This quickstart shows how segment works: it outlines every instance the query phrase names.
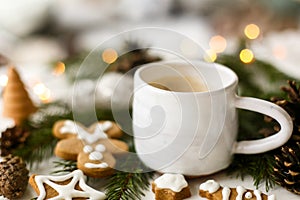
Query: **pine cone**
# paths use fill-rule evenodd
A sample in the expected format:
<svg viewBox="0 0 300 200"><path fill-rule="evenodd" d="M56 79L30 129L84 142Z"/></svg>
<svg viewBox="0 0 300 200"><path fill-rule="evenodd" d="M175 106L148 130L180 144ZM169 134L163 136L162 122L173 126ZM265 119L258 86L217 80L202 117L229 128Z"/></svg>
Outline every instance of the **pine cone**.
<svg viewBox="0 0 300 200"><path fill-rule="evenodd" d="M20 158L16 156L12 156L11 154L7 156L3 158L3 159L0 163L0 196L2 195L10 199L14 199L19 198L23 195L26 189L28 182L29 177L28 176L29 171L26 169L26 165L21 158Z"/></svg>
<svg viewBox="0 0 300 200"><path fill-rule="evenodd" d="M122 55L113 63L110 66L111 71L122 72L120 73L125 73L137 66L142 65L148 63L159 61L161 60L161 58L157 56L150 55L148 49L141 48L141 45L136 42L128 41L125 45L124 49L129 52L123 55ZM133 70L132 75L134 72Z"/></svg>
<svg viewBox="0 0 300 200"><path fill-rule="evenodd" d="M1 156L5 156L13 152L11 151L23 143L24 143L29 135L29 132L22 128L23 127L14 126L16 127L6 129L2 134L0 146L1 148Z"/></svg>
<svg viewBox="0 0 300 200"><path fill-rule="evenodd" d="M298 141L291 141L281 148L280 152L275 155L275 160L274 171L272 175L276 183L280 185L288 190L292 192L300 195L300 142Z"/></svg>
<svg viewBox="0 0 300 200"><path fill-rule="evenodd" d="M287 143L277 150L274 156L275 160L274 169L272 175L276 183L280 185L290 191L296 194L300 194L300 87L298 87L295 81L288 81L289 87L283 87L282 90L287 93L288 97L287 99L280 99L274 98L271 100L288 112L292 119L294 128L293 129L292 137ZM278 131L276 127L273 130Z"/></svg>

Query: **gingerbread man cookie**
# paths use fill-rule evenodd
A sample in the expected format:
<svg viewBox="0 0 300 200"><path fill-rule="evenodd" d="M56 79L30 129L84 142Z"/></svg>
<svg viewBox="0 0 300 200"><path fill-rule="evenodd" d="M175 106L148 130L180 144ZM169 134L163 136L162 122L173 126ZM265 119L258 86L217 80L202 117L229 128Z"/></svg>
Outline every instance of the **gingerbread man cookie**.
<svg viewBox="0 0 300 200"><path fill-rule="evenodd" d="M208 180L200 185L199 190L199 195L206 198L210 200L275 200L275 195L270 195L262 194L262 192L258 190L251 190L247 189L242 186L237 186L236 188L222 187L221 188L220 184L213 180Z"/></svg>
<svg viewBox="0 0 300 200"><path fill-rule="evenodd" d="M77 167L83 171L86 175L98 178L108 176L114 172L113 168L116 163L116 161L113 155L123 154L128 152L128 145L124 142L113 138L117 138L122 136L122 131L114 122L108 121L101 121L94 124L91 127L87 128L80 124L80 123L69 120L62 120L54 123L53 132L54 136L60 139L55 148L55 155L66 160L77 160Z"/></svg>
<svg viewBox="0 0 300 200"><path fill-rule="evenodd" d="M105 194L92 188L87 185L84 180L84 176L81 170L76 170L69 174L58 176L34 175L30 176L29 182L30 184L39 196L38 196L37 200L42 200L47 199L51 200L58 199L70 200L75 199L86 199L103 200L107 197Z"/></svg>

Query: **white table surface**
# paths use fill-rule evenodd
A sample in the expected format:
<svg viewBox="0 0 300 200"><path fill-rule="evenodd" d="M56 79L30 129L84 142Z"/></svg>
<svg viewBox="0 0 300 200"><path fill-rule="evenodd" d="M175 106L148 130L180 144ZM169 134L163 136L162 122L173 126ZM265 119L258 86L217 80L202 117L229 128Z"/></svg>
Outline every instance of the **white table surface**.
<svg viewBox="0 0 300 200"><path fill-rule="evenodd" d="M247 177L242 181L240 178L230 177L224 172L220 172L215 174L207 176L194 179L189 179L188 182L191 190L192 196L186 200L201 200L206 198L202 198L198 195L199 185L209 179L213 179L221 184L221 186L227 186L232 188L239 185L243 186L248 189L257 189L253 185L252 177ZM270 194L275 194L277 200L299 200L300 196L294 194L290 192L279 186L276 186L268 192L266 192L264 186L259 188L263 193ZM30 170L30 174L34 173L37 174L48 174L52 171L51 166L53 166L53 160L55 160L58 158L52 158L48 161L42 163L38 168ZM28 184L28 187L25 194L20 200L27 200L37 196L33 190ZM141 198L144 200L154 200L154 195L149 187L148 191L145 191L145 197ZM100 180L92 183L93 187L97 189L105 182ZM157 173L155 176L156 177L160 176ZM104 189L99 189L102 190Z"/></svg>
<svg viewBox="0 0 300 200"><path fill-rule="evenodd" d="M221 184L222 186L235 187L239 185L243 186L248 189L257 189L253 185L252 179L251 177L247 177L243 180L232 177L229 177L225 172L222 172L212 175L199 178L193 179L188 180L189 186L191 190L192 196L192 197L186 199L189 200L194 200L198 199L199 200L204 199L206 198L202 198L198 195L199 185L209 179L213 179ZM260 190L264 193L269 194L275 194L277 200L295 200L300 199L300 196L294 194L290 192L279 186L274 186L276 187L272 189L268 192L266 192L264 187L260 187L259 190ZM39 168L31 171L31 173L35 173L48 174L51 170L48 163L44 163ZM32 198L37 196L30 186L28 185L25 195L19 200L23 200ZM154 199L154 195L152 192L150 186L148 191L145 191L145 195L142 199L146 200L150 200ZM49 162L51 166L52 161L50 160ZM156 178L160 175L156 174ZM97 184L101 184L101 180L100 183Z"/></svg>

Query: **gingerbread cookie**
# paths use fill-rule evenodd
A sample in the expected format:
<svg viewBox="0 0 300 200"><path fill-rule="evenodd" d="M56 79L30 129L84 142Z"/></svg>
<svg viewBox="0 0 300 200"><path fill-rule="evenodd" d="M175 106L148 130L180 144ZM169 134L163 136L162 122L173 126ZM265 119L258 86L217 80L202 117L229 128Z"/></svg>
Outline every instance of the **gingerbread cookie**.
<svg viewBox="0 0 300 200"><path fill-rule="evenodd" d="M155 194L155 199L158 200L179 200L187 198L191 196L190 189L189 190L188 184L183 175L179 174L164 174L155 180L152 184L152 190Z"/></svg>
<svg viewBox="0 0 300 200"><path fill-rule="evenodd" d="M262 194L261 191L257 190L251 190L247 189L242 186L237 186L236 188L222 187L221 188L220 184L213 180L209 180L201 184L199 188L199 195L206 198L210 200L275 200L275 195L270 195Z"/></svg>
<svg viewBox="0 0 300 200"><path fill-rule="evenodd" d="M116 161L113 155L123 154L128 151L128 145L122 141L111 138L121 137L122 133L119 127L114 122L106 121L101 121L92 125L91 127L87 128L80 124L80 123L69 120L63 120L55 123L53 130L54 136L61 140L57 144L55 148L55 155L66 160L77 160L77 167L83 171L86 175L97 178L111 175L114 171L113 168L116 163Z"/></svg>
<svg viewBox="0 0 300 200"><path fill-rule="evenodd" d="M105 194L90 187L85 183L84 178L83 172L80 170L76 170L71 173L66 175L56 176L36 175L32 175L29 180L30 184L39 196L38 196L37 200L52 199L62 199L66 200L79 199L85 200L86 199L104 200L106 198Z"/></svg>

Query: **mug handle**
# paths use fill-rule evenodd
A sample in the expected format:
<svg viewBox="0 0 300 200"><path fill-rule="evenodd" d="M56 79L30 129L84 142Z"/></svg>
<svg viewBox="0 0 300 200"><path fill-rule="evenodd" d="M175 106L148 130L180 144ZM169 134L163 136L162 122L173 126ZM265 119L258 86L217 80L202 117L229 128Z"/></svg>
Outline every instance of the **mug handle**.
<svg viewBox="0 0 300 200"><path fill-rule="evenodd" d="M247 97L242 97L236 96L235 105L236 108L244 109L254 111L263 114L267 115L273 118L279 123L281 127L280 131L275 134L268 137L262 139L252 140L248 140L236 142L233 149L233 153L242 154L252 154L261 153L272 150L281 146L288 141L292 134L293 129L293 125L292 120L288 113L283 109L277 105L273 103L263 100L255 98Z"/></svg>

